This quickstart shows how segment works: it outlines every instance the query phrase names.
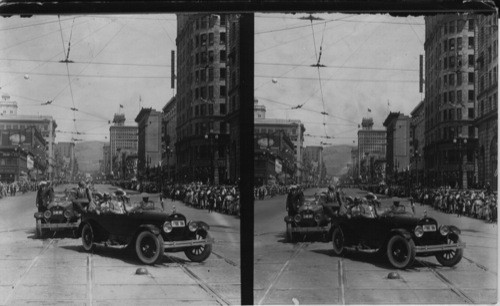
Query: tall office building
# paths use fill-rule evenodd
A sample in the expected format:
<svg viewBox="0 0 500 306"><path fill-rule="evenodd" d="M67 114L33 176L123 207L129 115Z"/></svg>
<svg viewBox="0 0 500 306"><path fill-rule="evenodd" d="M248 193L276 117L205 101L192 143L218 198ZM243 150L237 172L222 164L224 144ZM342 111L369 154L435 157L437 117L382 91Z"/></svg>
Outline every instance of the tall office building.
<svg viewBox="0 0 500 306"><path fill-rule="evenodd" d="M228 111L227 101L228 57L228 43L227 39L228 25L228 16L224 14L219 15L203 13L201 14L177 14L177 92L176 96L177 108L177 132L176 152L177 160L177 176L180 181L191 181L196 180L218 184L229 180L228 162L229 144L229 125L226 118Z"/></svg>
<svg viewBox="0 0 500 306"><path fill-rule="evenodd" d="M110 150L109 154L110 162L110 173L114 175L118 174L120 170L117 162L119 159L119 155L124 152L127 151L133 154L137 153L138 147L138 126L125 126L125 114L115 114L113 121L114 125L110 126Z"/></svg>
<svg viewBox="0 0 500 306"><path fill-rule="evenodd" d="M385 171L386 149L387 144L386 131L384 130L373 130L373 118L362 118L361 130L358 130L358 168L359 178L366 181L370 181L375 179L378 180L385 178Z"/></svg>
<svg viewBox="0 0 500 306"><path fill-rule="evenodd" d="M386 128L387 145L386 150L386 172L388 175L392 175L396 172L402 172L409 169L410 159L410 120L409 116L400 113L391 112L386 119L383 124Z"/></svg>
<svg viewBox="0 0 500 306"><path fill-rule="evenodd" d="M435 186L446 185L466 188L476 180L474 157L474 152L478 142L476 129L474 123L476 116L475 110L477 75L475 68L477 36L476 34L478 15L464 14L445 14L425 17L425 132L426 143L424 150L427 183Z"/></svg>
<svg viewBox="0 0 500 306"><path fill-rule="evenodd" d="M477 156L478 160L478 182L481 187L489 183L493 190L497 190L498 185L497 180L498 158L498 51L498 13L487 15L480 15L478 21L478 26L477 30L478 38L478 45L476 69L479 81L476 112L476 119L475 123L478 129L478 152Z"/></svg>

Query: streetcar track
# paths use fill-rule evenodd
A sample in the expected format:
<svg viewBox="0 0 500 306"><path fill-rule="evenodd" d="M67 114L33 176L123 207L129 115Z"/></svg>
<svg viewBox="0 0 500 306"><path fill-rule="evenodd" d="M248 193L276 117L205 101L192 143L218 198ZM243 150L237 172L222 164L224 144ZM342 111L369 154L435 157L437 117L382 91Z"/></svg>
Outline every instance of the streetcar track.
<svg viewBox="0 0 500 306"><path fill-rule="evenodd" d="M338 262L338 269L339 285L340 289L339 302L340 304L345 305L345 276L343 263L343 259L341 257L340 260Z"/></svg>
<svg viewBox="0 0 500 306"><path fill-rule="evenodd" d="M447 278L440 272L438 271L427 263L423 261L419 260L416 260L420 263L426 267L441 281L454 293L458 296L465 302L469 304L475 304L475 301L461 290L460 288Z"/></svg>
<svg viewBox="0 0 500 306"><path fill-rule="evenodd" d="M285 263L280 270L275 276L273 280L269 285L261 299L259 300L258 305L262 305L263 301L267 298L267 296L280 279L283 274L285 270L288 266L290 262L291 261L302 251L307 244L305 243L300 243L298 248L296 248L294 252L290 257Z"/></svg>
<svg viewBox="0 0 500 306"><path fill-rule="evenodd" d="M8 305L13 297L16 291L16 290L19 286L24 280L26 276L33 267L38 261L40 257L41 256L46 253L50 246L54 243L54 239L51 239L43 248L37 256L32 260L30 264L23 272L17 280L12 286L12 289L8 295L5 301L5 305Z"/></svg>
<svg viewBox="0 0 500 306"><path fill-rule="evenodd" d="M210 295L215 298L216 301L221 305L231 305L231 303L227 301L224 297L211 287L208 283L203 280L186 266L186 265L182 263L175 258L169 256L169 257L173 262L177 263L180 268L189 276L194 280L196 281L198 285Z"/></svg>
<svg viewBox="0 0 500 306"><path fill-rule="evenodd" d="M494 271L489 270L488 268L480 264L469 258L465 256L462 257L471 263L475 265L482 270L486 272L488 272L497 276L497 273Z"/></svg>
<svg viewBox="0 0 500 306"><path fill-rule="evenodd" d="M227 263L235 267L239 267L239 264L238 264L230 259L213 251L212 250L212 254L213 254L217 257L224 260Z"/></svg>
<svg viewBox="0 0 500 306"><path fill-rule="evenodd" d="M89 305L92 306L93 304L93 285L95 280L94 279L94 273L92 268L93 266L92 258L92 254L87 255L87 292Z"/></svg>

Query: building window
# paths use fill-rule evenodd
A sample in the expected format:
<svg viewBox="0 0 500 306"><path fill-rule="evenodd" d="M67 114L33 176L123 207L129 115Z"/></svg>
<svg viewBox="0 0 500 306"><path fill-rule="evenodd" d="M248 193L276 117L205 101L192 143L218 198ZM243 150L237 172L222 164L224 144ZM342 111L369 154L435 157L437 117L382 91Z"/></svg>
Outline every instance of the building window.
<svg viewBox="0 0 500 306"><path fill-rule="evenodd" d="M218 105L220 106L220 115L225 115L226 113L226 104L222 104Z"/></svg>
<svg viewBox="0 0 500 306"><path fill-rule="evenodd" d="M454 103L455 97L455 91L450 91L449 94L449 101L452 103Z"/></svg>
<svg viewBox="0 0 500 306"><path fill-rule="evenodd" d="M209 86L208 89L209 99L213 99L214 97L214 90L213 86Z"/></svg>
<svg viewBox="0 0 500 306"><path fill-rule="evenodd" d="M195 64L198 65L199 65L199 61L200 63L199 58L199 53L196 53L195 56Z"/></svg>
<svg viewBox="0 0 500 306"><path fill-rule="evenodd" d="M226 86L220 86L219 92L219 96L221 97L225 97L226 95Z"/></svg>
<svg viewBox="0 0 500 306"><path fill-rule="evenodd" d="M448 69L448 60L449 59L445 58L443 60L443 69Z"/></svg>
<svg viewBox="0 0 500 306"><path fill-rule="evenodd" d="M474 55L468 55L468 65L469 67L473 67L474 65Z"/></svg>
<svg viewBox="0 0 500 306"><path fill-rule="evenodd" d="M213 63L214 61L214 51L212 50L210 50L208 54L209 54L209 63Z"/></svg>
<svg viewBox="0 0 500 306"><path fill-rule="evenodd" d="M208 72L209 74L209 78L208 76L209 81L213 81L214 79L214 72L213 68L209 68Z"/></svg>
<svg viewBox="0 0 500 306"><path fill-rule="evenodd" d="M201 83L202 82L206 82L206 71L207 70L204 69L200 70Z"/></svg>
<svg viewBox="0 0 500 306"><path fill-rule="evenodd" d="M468 118L470 119L474 119L474 108L468 108Z"/></svg>
<svg viewBox="0 0 500 306"><path fill-rule="evenodd" d="M195 38L195 47L199 47L200 42L200 38L199 35L196 35Z"/></svg>
<svg viewBox="0 0 500 306"><path fill-rule="evenodd" d="M443 103L447 103L448 101L448 97L447 92L444 92L443 95Z"/></svg>
<svg viewBox="0 0 500 306"><path fill-rule="evenodd" d="M224 50L220 50L220 62L225 62L226 60L226 51Z"/></svg>
<svg viewBox="0 0 500 306"><path fill-rule="evenodd" d="M220 68L220 74L219 78L221 79L225 79L226 77L226 68Z"/></svg>
<svg viewBox="0 0 500 306"><path fill-rule="evenodd" d="M443 41L443 52L447 52L448 50L448 40L446 39L444 40Z"/></svg>
<svg viewBox="0 0 500 306"><path fill-rule="evenodd" d="M206 34L201 34L200 38L201 42L201 46L206 46L207 36Z"/></svg>
<svg viewBox="0 0 500 306"><path fill-rule="evenodd" d="M202 17L201 20L201 29L206 29L207 27L207 18L209 17Z"/></svg>
<svg viewBox="0 0 500 306"><path fill-rule="evenodd" d="M214 33L209 33L209 45L213 45L214 43Z"/></svg>
<svg viewBox="0 0 500 306"><path fill-rule="evenodd" d="M460 90L458 90L456 94L458 104L459 103L463 102L462 101L462 91Z"/></svg>
<svg viewBox="0 0 500 306"><path fill-rule="evenodd" d="M214 113L214 109L213 104L208 104L208 109L209 115L213 115Z"/></svg>
<svg viewBox="0 0 500 306"><path fill-rule="evenodd" d="M458 37L457 40L457 50L462 50L462 37Z"/></svg>
<svg viewBox="0 0 500 306"><path fill-rule="evenodd" d="M220 44L222 45L226 44L226 34L225 32L221 32L220 35Z"/></svg>
<svg viewBox="0 0 500 306"><path fill-rule="evenodd" d="M455 49L455 40L456 39L453 38L449 39L449 47L450 51L456 50Z"/></svg>
<svg viewBox="0 0 500 306"><path fill-rule="evenodd" d="M468 26L469 24L468 29L470 31L474 31L474 19L469 19L468 22Z"/></svg>
<svg viewBox="0 0 500 306"><path fill-rule="evenodd" d="M475 99L474 90L469 90L468 93L468 100L470 101L474 101Z"/></svg>
<svg viewBox="0 0 500 306"><path fill-rule="evenodd" d="M455 68L455 58L454 56L450 56L449 59L449 66L451 70L454 66Z"/></svg>
<svg viewBox="0 0 500 306"><path fill-rule="evenodd" d="M475 130L474 126L468 126L468 136L472 138L476 137L475 136Z"/></svg>
<svg viewBox="0 0 500 306"><path fill-rule="evenodd" d="M449 84L450 86L454 86L455 81L454 74L450 74L448 78L449 80Z"/></svg>
<svg viewBox="0 0 500 306"><path fill-rule="evenodd" d="M200 72L201 71L197 70L195 72L195 82L198 83L199 83L200 79Z"/></svg>
<svg viewBox="0 0 500 306"><path fill-rule="evenodd" d="M462 120L462 110L463 109L459 108L457 110L457 120Z"/></svg>
<svg viewBox="0 0 500 306"><path fill-rule="evenodd" d="M201 60L200 58L201 64L206 64L207 62L207 53L205 52L201 52Z"/></svg>
<svg viewBox="0 0 500 306"><path fill-rule="evenodd" d="M201 90L200 95L202 99L206 99L206 93L207 95L206 91L206 87L201 87L200 90L200 92Z"/></svg>
<svg viewBox="0 0 500 306"><path fill-rule="evenodd" d="M195 99L198 99L199 97L199 88L196 88L195 91Z"/></svg>
<svg viewBox="0 0 500 306"><path fill-rule="evenodd" d="M195 108L195 116L198 116L199 114L199 105L196 105Z"/></svg>
<svg viewBox="0 0 500 306"><path fill-rule="evenodd" d="M200 115L203 116L206 114L206 105L204 104L203 103L200 107Z"/></svg>
<svg viewBox="0 0 500 306"><path fill-rule="evenodd" d="M469 49L473 49L474 47L474 37L468 37L468 47Z"/></svg>
<svg viewBox="0 0 500 306"><path fill-rule="evenodd" d="M459 70L459 72L457 72L457 84L459 87L462 83L462 74Z"/></svg>
<svg viewBox="0 0 500 306"><path fill-rule="evenodd" d="M470 83L474 83L474 72L469 72L468 75L468 82Z"/></svg>
<svg viewBox="0 0 500 306"><path fill-rule="evenodd" d="M449 24L449 33L455 33L455 21L451 21Z"/></svg>

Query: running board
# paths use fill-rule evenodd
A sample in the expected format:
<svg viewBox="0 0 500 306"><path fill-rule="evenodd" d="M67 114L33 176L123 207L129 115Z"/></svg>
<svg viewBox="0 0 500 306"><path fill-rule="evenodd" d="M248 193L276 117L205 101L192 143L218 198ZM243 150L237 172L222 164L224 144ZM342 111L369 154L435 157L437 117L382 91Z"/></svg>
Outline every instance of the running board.
<svg viewBox="0 0 500 306"><path fill-rule="evenodd" d="M168 241L164 242L164 249L180 248L184 247L188 247L203 246L207 244L213 244L214 242L214 238L209 238L211 239L195 240L175 241Z"/></svg>
<svg viewBox="0 0 500 306"><path fill-rule="evenodd" d="M451 250L462 249L466 247L466 244L463 242L459 242L461 243L451 244L431 245L421 246L417 246L415 247L416 253L425 253L429 252L446 251Z"/></svg>

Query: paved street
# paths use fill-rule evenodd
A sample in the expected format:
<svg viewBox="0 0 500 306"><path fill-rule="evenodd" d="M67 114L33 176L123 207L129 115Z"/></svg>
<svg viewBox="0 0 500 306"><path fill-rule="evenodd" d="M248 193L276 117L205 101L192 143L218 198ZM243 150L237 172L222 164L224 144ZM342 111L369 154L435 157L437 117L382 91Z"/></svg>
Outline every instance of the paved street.
<svg viewBox="0 0 500 306"><path fill-rule="evenodd" d="M462 261L457 266L450 268L441 266L434 257L418 257L413 267L406 270L393 270L386 259L380 256L351 252L340 258L333 255L331 243L304 239L296 243L288 243L285 239L285 195L255 202L255 249L254 286L255 304L326 304L470 304L497 303L497 225L474 219L440 213L427 206L416 205L416 215L423 215L424 210L440 224L454 224L462 230L461 239L467 244ZM367 193L356 189L346 189L347 195L362 195ZM388 274L394 271L399 273L401 279L388 279ZM391 199L382 199L382 207L386 207L391 203ZM305 194L313 194L317 190L308 189ZM407 199L400 199L402 204L409 206Z"/></svg>
<svg viewBox="0 0 500 306"><path fill-rule="evenodd" d="M188 260L183 253L166 253L161 264L154 266L141 265L133 252L101 247L97 248L93 254L86 253L81 246L81 240L72 238L72 232L58 232L44 239L36 239L34 235L35 229L35 192L17 196L0 199L0 280L0 305L38 305L42 304L81 305L223 305L240 303L240 250L239 218L190 208L179 202L166 201L169 212L175 204L177 212L185 214L188 219L206 221L210 226L210 233L215 240L212 254L204 263L195 263ZM146 268L149 273L145 275L136 275L137 268ZM102 191L113 190L113 186L100 186L95 187ZM132 202L139 195L132 195ZM157 197L150 198L157 203Z"/></svg>

